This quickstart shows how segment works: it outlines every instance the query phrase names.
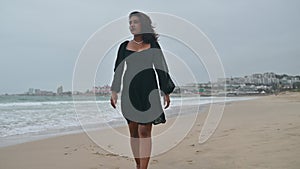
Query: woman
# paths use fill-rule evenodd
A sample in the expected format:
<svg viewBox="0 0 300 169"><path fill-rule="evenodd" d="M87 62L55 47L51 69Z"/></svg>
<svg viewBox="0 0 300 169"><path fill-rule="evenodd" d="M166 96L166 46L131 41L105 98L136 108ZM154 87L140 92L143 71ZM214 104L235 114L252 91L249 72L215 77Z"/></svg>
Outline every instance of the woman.
<svg viewBox="0 0 300 169"><path fill-rule="evenodd" d="M158 36L153 29L151 18L144 13L135 11L129 14L129 29L133 36L132 40L123 42L119 47L117 57L115 64L113 81L111 87L112 94L111 97L111 103L112 107L116 108L116 104L121 87L121 80L123 85L121 99L121 108L123 115L127 121L131 137L130 139L132 152L135 158L137 169L147 169L150 158L152 142L151 141L151 136L152 124L166 123L164 112L160 100L160 94L164 97L165 108L169 108L170 100L169 94L174 90L175 86L168 73L167 65L159 44L157 43ZM126 65L126 69L122 82L122 78L125 63ZM159 84L159 89L156 77L157 73Z"/></svg>

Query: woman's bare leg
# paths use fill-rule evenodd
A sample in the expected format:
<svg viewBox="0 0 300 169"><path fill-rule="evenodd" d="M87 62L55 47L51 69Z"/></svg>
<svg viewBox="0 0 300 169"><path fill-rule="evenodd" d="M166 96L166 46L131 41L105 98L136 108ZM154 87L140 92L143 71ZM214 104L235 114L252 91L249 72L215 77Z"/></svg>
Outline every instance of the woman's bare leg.
<svg viewBox="0 0 300 169"><path fill-rule="evenodd" d="M135 159L137 169L140 169L140 160L139 155L140 157L139 152L140 151L139 148L140 144L139 141L139 137L138 128L139 124L135 122L131 122L127 125L129 126L130 136L131 136L130 139L131 148L133 155Z"/></svg>
<svg viewBox="0 0 300 169"><path fill-rule="evenodd" d="M151 132L152 128L152 124L149 124L145 125L138 125L138 130L140 146L139 148L140 162L140 168L138 169L147 169L150 158L152 146Z"/></svg>

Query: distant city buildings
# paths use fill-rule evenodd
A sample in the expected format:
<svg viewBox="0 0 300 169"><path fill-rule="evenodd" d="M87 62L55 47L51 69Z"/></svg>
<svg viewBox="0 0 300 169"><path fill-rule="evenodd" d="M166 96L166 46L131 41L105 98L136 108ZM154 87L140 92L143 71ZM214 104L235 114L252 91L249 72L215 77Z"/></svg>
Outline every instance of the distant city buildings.
<svg viewBox="0 0 300 169"><path fill-rule="evenodd" d="M96 95L110 95L111 92L110 87L109 85L106 85L102 86L94 86L90 92L91 93L95 94Z"/></svg>
<svg viewBox="0 0 300 169"><path fill-rule="evenodd" d="M242 77L226 78L219 78L218 81L220 83L226 82L226 84L244 84L263 85L281 85L285 88L293 88L293 84L298 82L299 84L300 80L300 76L296 76L282 75L278 75L272 72L268 72L263 74L259 73L254 74L247 76Z"/></svg>
<svg viewBox="0 0 300 169"><path fill-rule="evenodd" d="M219 78L216 82L198 83L192 83L181 86L176 86L172 94L189 95L194 95L192 94L201 95L214 96L226 94L227 95L249 95L256 94L277 93L284 90L288 90L295 89L300 91L300 76L292 76L284 74L283 75L279 75L272 72L268 72L264 73L257 73L249 75L242 77L235 77ZM39 89L29 88L25 95L42 96L56 96L69 95L67 96L76 95L101 95L106 96L111 94L111 90L109 85L99 86L95 86L91 88L93 89L88 89L84 92L76 91L72 91L63 92L63 85L57 87L56 93ZM226 91L223 90L226 89Z"/></svg>
<svg viewBox="0 0 300 169"><path fill-rule="evenodd" d="M57 95L62 95L63 93L63 86L59 86L57 89Z"/></svg>
<svg viewBox="0 0 300 169"><path fill-rule="evenodd" d="M236 95L249 94L259 94L272 93L276 93L282 90L292 89L296 89L300 87L300 76L279 75L276 74L272 72L268 72L264 73L257 73L250 75L249 75L242 77L234 77L222 79L218 79L218 83L223 83L225 82L227 90L228 93Z"/></svg>
<svg viewBox="0 0 300 169"><path fill-rule="evenodd" d="M52 91L48 91L39 89L29 88L27 93L26 91L25 94L26 95L41 96L49 96L64 95L71 95L71 92L63 92L63 86L59 86L57 89L57 92L55 93Z"/></svg>
<svg viewBox="0 0 300 169"><path fill-rule="evenodd" d="M29 95L44 96L52 96L56 94L51 91L47 91L39 89L29 88L28 92L25 93L25 95Z"/></svg>
<svg viewBox="0 0 300 169"><path fill-rule="evenodd" d="M29 95L33 95L34 93L34 89L33 88L29 88L28 93Z"/></svg>
<svg viewBox="0 0 300 169"><path fill-rule="evenodd" d="M216 82L212 83L210 82L206 83L190 84L184 86L180 86L180 92L183 94L188 93L204 95L209 95L207 96L224 94L229 95L247 95L260 94L273 93L277 93L283 90L300 89L300 76L278 75L272 72L265 73L257 73L249 75L242 77L235 77L219 78ZM225 87L226 91L221 91L225 89Z"/></svg>

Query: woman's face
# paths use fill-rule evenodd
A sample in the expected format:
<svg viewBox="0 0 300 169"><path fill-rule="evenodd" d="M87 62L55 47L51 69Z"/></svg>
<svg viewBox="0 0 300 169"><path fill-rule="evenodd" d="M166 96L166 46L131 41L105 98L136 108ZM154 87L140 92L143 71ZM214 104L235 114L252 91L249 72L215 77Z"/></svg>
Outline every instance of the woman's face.
<svg viewBox="0 0 300 169"><path fill-rule="evenodd" d="M141 33L141 29L142 27L141 23L139 19L139 17L135 16L131 16L129 20L129 26L130 32L134 35L139 34Z"/></svg>

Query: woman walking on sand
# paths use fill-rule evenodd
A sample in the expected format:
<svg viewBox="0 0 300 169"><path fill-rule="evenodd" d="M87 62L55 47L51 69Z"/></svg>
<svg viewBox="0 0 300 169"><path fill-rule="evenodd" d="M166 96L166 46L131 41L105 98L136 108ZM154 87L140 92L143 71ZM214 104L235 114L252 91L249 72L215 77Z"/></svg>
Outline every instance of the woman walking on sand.
<svg viewBox="0 0 300 169"><path fill-rule="evenodd" d="M121 43L118 50L117 58L115 64L113 81L111 87L111 105L116 109L118 94L121 90L121 111L128 124L130 135L131 150L135 159L137 169L147 169L151 155L152 143L151 137L152 125L160 124L166 122L164 112L161 104L160 97L162 95L164 99L165 109L169 107L170 101L169 94L174 91L175 86L169 75L167 65L163 53L157 40L158 36L154 31L150 17L141 12L136 11L129 14L129 29L133 36L133 40L127 40ZM158 77L158 83L157 80L156 74ZM122 85L122 92L121 89L121 83ZM126 70L124 67L126 64Z"/></svg>

